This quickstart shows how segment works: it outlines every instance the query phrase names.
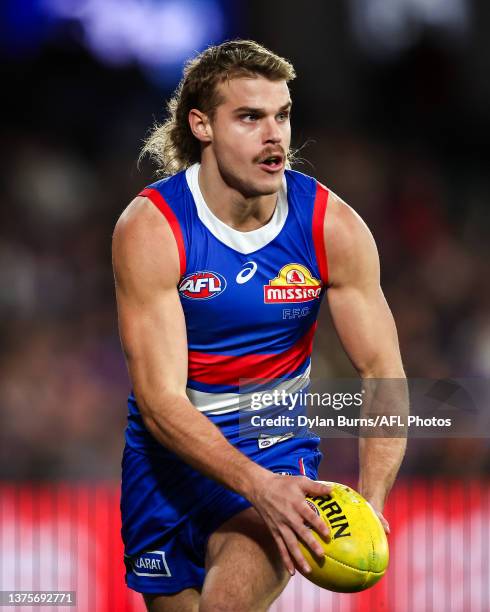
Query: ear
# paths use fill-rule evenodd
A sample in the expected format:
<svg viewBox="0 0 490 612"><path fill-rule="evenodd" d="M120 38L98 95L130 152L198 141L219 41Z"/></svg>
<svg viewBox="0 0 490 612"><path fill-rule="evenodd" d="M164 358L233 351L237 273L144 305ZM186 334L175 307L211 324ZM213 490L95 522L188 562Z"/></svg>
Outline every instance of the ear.
<svg viewBox="0 0 490 612"><path fill-rule="evenodd" d="M191 109L188 118L190 127L193 134L198 140L204 143L207 142L211 142L212 138L212 129L207 115L197 109Z"/></svg>

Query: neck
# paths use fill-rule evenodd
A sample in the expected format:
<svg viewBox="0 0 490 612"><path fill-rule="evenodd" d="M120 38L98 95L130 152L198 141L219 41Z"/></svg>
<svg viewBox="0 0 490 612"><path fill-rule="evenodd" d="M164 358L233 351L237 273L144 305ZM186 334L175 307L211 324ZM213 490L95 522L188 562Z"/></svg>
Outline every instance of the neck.
<svg viewBox="0 0 490 612"><path fill-rule="evenodd" d="M272 217L276 206L278 193L257 196L247 197L236 188L231 186L225 181L216 163L202 162L200 167L198 181L204 199L208 207L217 218L234 229L241 231L252 231L261 227L268 223Z"/></svg>

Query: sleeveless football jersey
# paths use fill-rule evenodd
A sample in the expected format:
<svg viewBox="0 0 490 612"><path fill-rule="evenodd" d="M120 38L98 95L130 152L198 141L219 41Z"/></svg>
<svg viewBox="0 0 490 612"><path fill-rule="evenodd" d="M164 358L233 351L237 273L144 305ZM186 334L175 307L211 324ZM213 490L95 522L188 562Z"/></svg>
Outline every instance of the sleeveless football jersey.
<svg viewBox="0 0 490 612"><path fill-rule="evenodd" d="M271 380L275 389L278 383L290 393L303 388L308 384L313 339L319 308L327 286L328 272L323 233L323 226L329 191L314 179L296 171L286 170L273 216L267 224L253 231L243 232L231 228L216 217L206 205L198 183L199 163L186 170L152 184L139 194L150 199L166 218L177 242L180 264L180 278L178 290L186 322L188 347L188 370L187 395L196 408L210 415L225 414L237 410L242 381L248 379ZM130 428L140 420L136 403L132 393L129 398ZM242 394L239 408L244 406Z"/></svg>

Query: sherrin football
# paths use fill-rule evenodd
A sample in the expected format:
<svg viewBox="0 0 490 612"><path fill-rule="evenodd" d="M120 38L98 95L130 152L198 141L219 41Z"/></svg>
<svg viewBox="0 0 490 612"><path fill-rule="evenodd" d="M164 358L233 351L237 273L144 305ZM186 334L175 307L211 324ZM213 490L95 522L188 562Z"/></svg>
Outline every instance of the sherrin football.
<svg viewBox="0 0 490 612"><path fill-rule="evenodd" d="M388 542L380 521L370 504L358 493L351 488L340 483L326 482L333 487L331 493L323 497L307 498L307 503L320 515L330 528L331 540L328 544L313 530L314 537L321 543L326 555L321 561L305 546L299 541L300 547L312 570L306 577L318 586L337 592L356 592L364 590L372 586L380 580L387 570L389 558Z"/></svg>

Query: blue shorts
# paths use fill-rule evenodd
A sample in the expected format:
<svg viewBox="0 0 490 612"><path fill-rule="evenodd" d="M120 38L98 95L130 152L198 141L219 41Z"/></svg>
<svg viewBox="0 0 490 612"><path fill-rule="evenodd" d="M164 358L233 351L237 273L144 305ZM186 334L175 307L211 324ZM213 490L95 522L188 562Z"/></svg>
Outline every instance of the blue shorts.
<svg viewBox="0 0 490 612"><path fill-rule="evenodd" d="M204 565L207 542L210 535L232 516L251 506L249 501L201 474L161 446L159 452L137 449L130 445L127 438L122 464L122 492L121 497L122 535L125 547L126 583L132 589L140 593L157 594L173 594L190 587L201 588L205 577ZM319 439L315 436L291 437L268 445L255 439L231 438L227 436L230 442L255 462L275 473L307 476L315 480L322 455L318 448Z"/></svg>

